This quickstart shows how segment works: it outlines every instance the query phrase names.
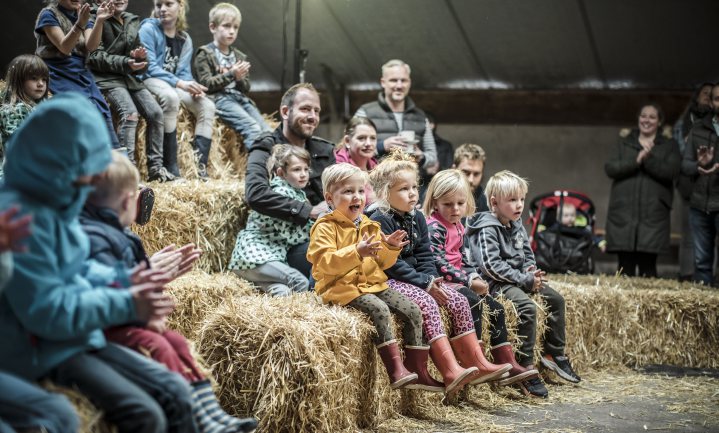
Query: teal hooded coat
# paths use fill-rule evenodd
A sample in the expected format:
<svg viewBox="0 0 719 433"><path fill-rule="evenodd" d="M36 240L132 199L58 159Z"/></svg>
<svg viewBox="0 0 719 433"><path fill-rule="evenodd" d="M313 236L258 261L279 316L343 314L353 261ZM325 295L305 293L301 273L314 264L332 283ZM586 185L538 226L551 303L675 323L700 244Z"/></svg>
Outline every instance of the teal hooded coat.
<svg viewBox="0 0 719 433"><path fill-rule="evenodd" d="M0 298L0 369L31 380L40 378L57 365L78 353L104 347L106 343L101 329L138 320L129 290L109 289L108 284L127 286L127 272L113 269L88 260L89 242L78 221L78 216L92 187L74 185L78 177L102 173L111 161L110 139L103 117L86 97L72 92L58 95L39 105L14 134L7 146L4 184L0 190L0 210L19 204L22 214L33 214L32 232L27 241L27 252L14 254L14 272Z"/></svg>

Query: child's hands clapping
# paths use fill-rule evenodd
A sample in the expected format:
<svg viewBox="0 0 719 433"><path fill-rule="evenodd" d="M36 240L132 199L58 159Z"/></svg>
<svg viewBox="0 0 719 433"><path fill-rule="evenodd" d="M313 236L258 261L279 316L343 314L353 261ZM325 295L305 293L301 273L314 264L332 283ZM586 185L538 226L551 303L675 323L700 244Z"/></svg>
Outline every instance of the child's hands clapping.
<svg viewBox="0 0 719 433"><path fill-rule="evenodd" d="M91 14L91 7L89 3L84 3L78 11L78 17L75 23L79 30L84 31L86 26L89 21Z"/></svg>
<svg viewBox="0 0 719 433"><path fill-rule="evenodd" d="M397 230L388 236L383 233L380 233L383 241L389 245L395 248L401 248L409 244L409 240L406 239L407 233L403 230Z"/></svg>
<svg viewBox="0 0 719 433"><path fill-rule="evenodd" d="M547 281L544 277L546 274L546 272L536 268L536 266L530 266L526 271L533 273L534 279L532 290L533 293L538 293L541 288L543 283Z"/></svg>
<svg viewBox="0 0 719 433"><path fill-rule="evenodd" d="M128 59L128 64L130 68L133 72L141 70L147 67L146 57L147 53L145 47L140 47L135 49L130 52L130 59Z"/></svg>
<svg viewBox="0 0 719 433"><path fill-rule="evenodd" d="M136 313L138 319L146 322L163 318L169 314L174 309L174 303L170 297L163 292L163 287L170 280L169 275L159 270L151 269L146 269L146 265L144 262L132 269L130 278L132 285L129 289L133 299Z"/></svg>
<svg viewBox="0 0 719 433"><path fill-rule="evenodd" d="M382 246L380 241L372 241L373 236L368 234L364 232L362 240L356 245L357 252L362 258L369 257L375 257Z"/></svg>
<svg viewBox="0 0 719 433"><path fill-rule="evenodd" d="M240 60L233 65L230 69L234 76L235 80L241 80L247 76L249 72L251 65L250 63L246 61Z"/></svg>
<svg viewBox="0 0 719 433"><path fill-rule="evenodd" d="M186 273L192 269L195 263L201 255L202 251L193 244L189 243L177 249L173 243L152 255L149 260L152 268L163 271L169 274L172 279L176 278Z"/></svg>
<svg viewBox="0 0 719 433"><path fill-rule="evenodd" d="M104 21L108 19L114 15L115 11L115 7L113 1L105 1L100 4L97 10L96 15L96 21Z"/></svg>
<svg viewBox="0 0 719 433"><path fill-rule="evenodd" d="M146 60L147 56L147 52L144 46L140 46L140 47L130 51L130 57L138 61L142 61Z"/></svg>
<svg viewBox="0 0 719 433"><path fill-rule="evenodd" d="M443 278L435 278L429 287L427 291L430 295L434 298L438 305L443 306L447 304L448 300L448 296L442 284Z"/></svg>
<svg viewBox="0 0 719 433"><path fill-rule="evenodd" d="M30 233L30 225L32 221L32 215L29 214L19 218L15 218L19 211L18 207L14 206L9 209L0 213L0 252L11 251L18 252L22 252L26 250L26 246L22 242Z"/></svg>
<svg viewBox="0 0 719 433"><path fill-rule="evenodd" d="M481 278L474 278L471 283L471 285L470 289L474 291L476 293L483 296L488 294L488 292L489 286L487 282Z"/></svg>

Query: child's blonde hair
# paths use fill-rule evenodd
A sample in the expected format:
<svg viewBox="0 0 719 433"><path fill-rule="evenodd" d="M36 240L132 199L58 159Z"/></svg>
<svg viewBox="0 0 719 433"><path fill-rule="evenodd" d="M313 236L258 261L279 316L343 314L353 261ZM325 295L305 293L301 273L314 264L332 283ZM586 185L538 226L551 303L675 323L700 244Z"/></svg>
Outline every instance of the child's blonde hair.
<svg viewBox="0 0 719 433"><path fill-rule="evenodd" d="M46 82L46 88L45 93L41 99L45 99L47 97L49 85L49 70L46 64L39 56L32 54L24 54L14 58L11 62L9 66L5 77L6 87L3 98L2 103L7 104L14 104L18 102L23 102L31 106L35 106L37 102L24 92L24 81L35 78L44 78Z"/></svg>
<svg viewBox="0 0 719 433"><path fill-rule="evenodd" d="M493 197L498 200L512 196L525 196L528 191L528 181L512 172L507 170L503 170L493 175L489 180L486 186L485 192L487 199L489 208L492 209L491 198Z"/></svg>
<svg viewBox="0 0 719 433"><path fill-rule="evenodd" d="M240 11L235 5L225 2L221 2L212 7L209 12L209 23L217 26L221 24L223 20L230 19L234 22L242 23L242 16Z"/></svg>
<svg viewBox="0 0 719 433"><path fill-rule="evenodd" d="M180 9L178 15L175 27L177 31L187 31L188 27L186 16L189 11L189 0L175 0L178 4ZM150 17L156 18L160 18L156 13L156 9L154 6L154 0L153 1L153 9Z"/></svg>
<svg viewBox="0 0 719 433"><path fill-rule="evenodd" d="M326 168L323 172L321 177L323 192L325 193L331 193L332 188L337 184L351 178L357 177L361 179L364 183L368 183L368 177L366 173L359 168L348 163L337 163Z"/></svg>
<svg viewBox="0 0 719 433"><path fill-rule="evenodd" d="M283 168L286 172L291 159L293 157L305 162L308 166L311 166L311 158L309 152L305 149L301 147L288 144L275 144L272 149L272 154L268 160L267 165L270 177L276 176L278 168Z"/></svg>
<svg viewBox="0 0 719 433"><path fill-rule="evenodd" d="M435 174L429 184L426 192L422 210L426 216L431 215L436 209L436 203L443 197L447 195L461 193L465 195L467 207L465 216L474 214L476 208L471 186L467 180L463 172L457 169L446 169Z"/></svg>
<svg viewBox="0 0 719 433"><path fill-rule="evenodd" d="M380 162L369 174L369 180L376 197L375 203L384 211L390 210L389 199L389 192L399 179L400 173L407 171L412 172L419 183L418 166L413 157L400 149L393 149L391 153Z"/></svg>
<svg viewBox="0 0 719 433"><path fill-rule="evenodd" d="M477 160L484 162L486 161L486 153L482 147L476 144L469 143L465 143L457 147L455 151L453 156L454 160L454 165L459 166L463 161L468 160L472 161Z"/></svg>
<svg viewBox="0 0 719 433"><path fill-rule="evenodd" d="M126 156L117 151L112 151L112 161L103 175L94 184L95 188L88 198L91 202L97 205L111 205L121 197L124 193L137 190L140 178L138 170Z"/></svg>

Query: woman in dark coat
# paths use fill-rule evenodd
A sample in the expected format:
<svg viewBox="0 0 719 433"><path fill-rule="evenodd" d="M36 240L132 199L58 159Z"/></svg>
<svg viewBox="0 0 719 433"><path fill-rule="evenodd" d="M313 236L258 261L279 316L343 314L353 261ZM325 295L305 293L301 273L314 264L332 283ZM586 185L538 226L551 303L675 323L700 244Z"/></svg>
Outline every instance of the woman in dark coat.
<svg viewBox="0 0 719 433"><path fill-rule="evenodd" d="M657 254L668 252L670 236L670 214L673 197L673 183L680 171L681 156L676 141L658 133L664 119L661 108L654 104L645 104L640 110L638 118L638 128L621 137L614 155L605 165L605 172L613 181L610 197L606 228L607 251L617 253L619 270L629 276L636 276L638 266L640 276L653 277L657 275L656 264Z"/></svg>

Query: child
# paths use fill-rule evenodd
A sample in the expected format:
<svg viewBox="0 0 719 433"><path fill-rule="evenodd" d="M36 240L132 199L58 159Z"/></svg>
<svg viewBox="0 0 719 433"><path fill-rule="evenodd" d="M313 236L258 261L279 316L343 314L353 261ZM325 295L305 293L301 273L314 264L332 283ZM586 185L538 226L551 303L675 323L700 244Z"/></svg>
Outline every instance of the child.
<svg viewBox="0 0 719 433"><path fill-rule="evenodd" d="M6 87L2 94L0 110L0 143L4 144L0 151L4 153L4 145L23 121L36 106L36 105L48 97L48 87L49 71L46 65L40 57L28 54L24 54L13 59L8 68L5 79Z"/></svg>
<svg viewBox="0 0 719 433"><path fill-rule="evenodd" d="M384 234L402 230L408 233L409 244L402 249L396 263L385 271L388 277L388 286L415 302L422 312L424 334L430 348L406 346L405 351L408 361L408 370L418 373L419 379L415 386L432 391L441 391L445 388L448 393L458 390L468 382L480 383L499 378L512 367L489 364L484 357L478 344L467 300L455 290L442 284L435 267L430 248L426 222L422 214L414 210L418 199L418 168L412 157L399 152L394 152L380 163L369 176L377 194L377 203L368 210L370 218L380 223ZM446 307L451 317L452 327L452 346L444 331L438 305ZM425 366L428 354L432 356L433 360L444 380L445 387L430 376L425 369L417 369ZM466 369L459 366L451 347L455 347L457 358ZM412 365L409 360L422 360L418 366Z"/></svg>
<svg viewBox="0 0 719 433"><path fill-rule="evenodd" d="M170 152L165 158L168 170L176 177L180 176L176 161L176 153L172 153L177 147L177 135L176 126L180 103L195 116L196 121L193 147L198 157L198 175L203 179L207 178L207 163L210 150L215 107L212 101L205 96L206 87L194 81L191 72L191 59L193 51L192 40L186 30L186 14L188 7L187 0L153 0L153 17L142 21L139 33L140 39L147 52L148 70L144 77L144 83L151 93L155 95L163 111L164 119L164 149Z"/></svg>
<svg viewBox="0 0 719 433"><path fill-rule="evenodd" d="M33 215L32 234L28 237L27 251L14 257L14 272L0 301L0 335L4 336L0 350L0 369L28 380L47 378L59 385L77 389L102 410L106 419L117 426L119 432L196 431L191 414L190 387L179 377L153 361L116 345L107 343L101 330L109 327L164 318L172 309L172 300L161 291L168 278L161 272L137 269L129 273L123 266L113 269L87 259L89 242L77 219L85 199L111 159L109 134L96 107L83 96L74 92L66 92L39 105L8 142L4 184L0 190L0 208L17 203L24 213ZM126 290L114 290L110 285L130 288Z"/></svg>
<svg viewBox="0 0 719 433"><path fill-rule="evenodd" d="M174 277L190 270L193 264L199 257L200 251L190 244L174 251L174 257L165 257L162 263L147 257L139 237L130 231L128 226L136 220L139 173L132 163L125 156L115 153L104 177L95 184L95 189L88 199L79 220L90 239L90 257L108 266L122 265L132 267L149 260L153 267L172 273ZM180 334L167 328L162 319L148 322L146 326L128 325L110 328L105 331L108 340L138 351L149 350L151 357L185 378L192 387L192 413L201 432L225 432L248 431L256 427L256 420L240 420L226 414L219 405L212 390L211 384L197 366L190 352L187 340Z"/></svg>
<svg viewBox="0 0 719 433"><path fill-rule="evenodd" d="M521 216L528 187L526 180L509 171L501 171L490 178L486 190L490 211L477 214L468 225L467 236L471 253L483 276L488 279L490 291L494 294L501 294L515 304L519 317L518 333L522 341L517 357L519 364L529 369L533 369L533 356L536 328L536 305L529 295L538 293L548 305L547 329L544 340L544 352L541 361L544 366L556 372L561 378L575 383L582 380L573 370L569 360L565 355L565 302L563 297L545 283L543 271L537 269L533 253L530 247L527 234L521 222ZM548 392L538 377L526 381L522 384L530 394L546 397Z"/></svg>
<svg viewBox="0 0 719 433"><path fill-rule="evenodd" d="M103 2L97 10L95 22L90 21L91 5L75 0L50 0L49 5L40 11L35 26L35 36L37 40L36 54L44 60L48 67L51 79L48 85L50 91L54 94L71 91L80 92L92 101L103 115L111 140L112 147L117 149L120 145L112 121L110 110L98 88L92 75L85 65L86 56L98 47L103 30L103 23L114 14L114 3L110 1Z"/></svg>
<svg viewBox="0 0 719 433"><path fill-rule="evenodd" d="M209 27L213 37L213 42L201 47L197 50L194 62L195 74L198 78L198 82L206 87L209 97L214 100L218 116L242 136L244 147L249 149L261 133L272 131L253 102L247 95L250 89L249 70L251 66L244 53L232 46L236 39L242 19L239 9L234 5L227 3L218 3L209 11Z"/></svg>
<svg viewBox="0 0 719 433"><path fill-rule="evenodd" d="M284 220L271 217L252 210L245 228L238 233L229 268L243 278L255 284L261 291L274 296L287 296L295 292L304 292L309 290L309 281L302 273L287 264L287 252L290 247L307 242L312 221L302 226ZM272 155L268 163L269 172L272 177L270 184L272 191L294 200L303 202L307 200L303 189L309 181L310 154L303 148L286 144L278 144L273 147Z"/></svg>
<svg viewBox="0 0 719 433"><path fill-rule="evenodd" d="M422 211L431 216L428 221L429 241L431 245L432 263L436 270L444 281L445 291L456 290L464 296L468 301L474 323L472 330L476 332L476 338L482 340L482 311L486 303L490 313L490 340L492 355L496 362L509 365L508 376L499 379L499 385L509 385L538 375L537 370L523 368L515 362L511 346L507 339L507 333L504 308L490 296L487 296L488 284L476 272L472 272L463 254L464 228L461 221L464 217L472 213L474 206L471 187L461 170L443 170L434 176L428 187ZM483 342L479 341L480 346L483 354Z"/></svg>
<svg viewBox="0 0 719 433"><path fill-rule="evenodd" d="M408 346L421 346L422 334L421 312L415 304L397 291L388 289L387 278L383 271L394 264L401 249L408 244L405 232L398 230L389 235L382 233L379 223L369 220L363 213L365 202L364 186L368 181L367 175L358 168L347 163L340 163L327 167L322 174L322 185L326 201L334 211L319 218L311 230L307 258L312 265L312 275L316 282L315 289L325 303L352 307L368 315L378 332L372 337L389 376L392 390L417 382L418 375L407 370L403 364L399 349L390 321L390 311L402 318L404 343Z"/></svg>
<svg viewBox="0 0 719 433"><path fill-rule="evenodd" d="M473 197L476 208L476 212L483 212L489 210L486 203L486 198L481 184L486 161L486 153L480 145L467 143L459 146L454 153L454 163L452 167L461 171L464 173L471 187Z"/></svg>
<svg viewBox="0 0 719 433"><path fill-rule="evenodd" d="M164 182L175 180L175 176L166 169L176 161L177 143L166 143L176 148L163 150L163 111L152 95L145 87L137 74L147 69L146 50L140 45L139 34L139 17L126 11L129 0L114 1L114 15L106 21L99 47L88 56L87 65L92 71L97 85L116 113L118 119L119 143L126 148L130 159L135 164L135 142L139 111L146 122L146 152L149 180Z"/></svg>

